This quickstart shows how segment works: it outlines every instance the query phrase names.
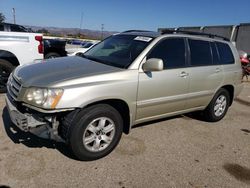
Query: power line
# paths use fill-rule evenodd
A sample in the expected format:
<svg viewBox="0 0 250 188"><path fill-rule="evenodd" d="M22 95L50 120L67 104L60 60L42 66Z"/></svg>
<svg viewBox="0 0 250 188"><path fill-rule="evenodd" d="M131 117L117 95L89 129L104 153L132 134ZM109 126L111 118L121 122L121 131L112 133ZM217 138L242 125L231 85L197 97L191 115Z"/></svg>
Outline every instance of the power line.
<svg viewBox="0 0 250 188"><path fill-rule="evenodd" d="M81 12L81 14L80 27L79 34L81 34L82 25L83 17L83 12Z"/></svg>

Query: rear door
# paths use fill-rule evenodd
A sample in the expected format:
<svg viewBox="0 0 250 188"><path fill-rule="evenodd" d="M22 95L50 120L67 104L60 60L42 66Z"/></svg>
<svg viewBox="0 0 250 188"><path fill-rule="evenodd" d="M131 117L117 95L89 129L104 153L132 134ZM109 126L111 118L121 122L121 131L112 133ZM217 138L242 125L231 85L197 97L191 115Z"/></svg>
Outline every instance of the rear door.
<svg viewBox="0 0 250 188"><path fill-rule="evenodd" d="M136 114L137 123L147 120L155 119L163 116L169 114L184 110L186 107L186 97L188 90L188 85L189 79L187 70L186 65L186 47L184 38L168 38L159 42L152 50L148 55L146 59L154 58L158 58L163 60L164 64L164 70L157 72L147 72L149 73L141 72L139 74L139 81L137 103L137 116Z"/></svg>
<svg viewBox="0 0 250 188"><path fill-rule="evenodd" d="M219 64L219 60L218 51L216 46L214 42L211 42L203 40L192 39L188 39L190 59L189 58L190 74L189 94L188 98L187 107L191 109L191 108L202 107L207 106L212 98L215 92L222 83L223 81L223 67Z"/></svg>

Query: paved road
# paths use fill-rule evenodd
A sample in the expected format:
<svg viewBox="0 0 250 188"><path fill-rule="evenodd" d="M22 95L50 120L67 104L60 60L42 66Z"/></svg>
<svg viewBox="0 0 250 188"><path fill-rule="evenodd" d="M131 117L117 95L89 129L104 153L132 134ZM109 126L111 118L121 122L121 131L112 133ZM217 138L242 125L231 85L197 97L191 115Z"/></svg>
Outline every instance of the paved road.
<svg viewBox="0 0 250 188"><path fill-rule="evenodd" d="M134 128L129 136L123 136L118 148L108 156L97 161L91 162L82 162L74 160L66 148L62 145L53 143L39 139L28 134L23 133L11 126L5 108L4 97L0 95L0 107L2 116L0 118L0 185L12 187L106 187L158 187L230 187L234 188L243 187L250 187L250 106L244 99L248 100L248 94L250 97L250 84L246 84L241 100L235 101L233 105L230 109L225 119L217 123L207 123L193 118L189 116L180 116L166 120L157 122Z"/></svg>

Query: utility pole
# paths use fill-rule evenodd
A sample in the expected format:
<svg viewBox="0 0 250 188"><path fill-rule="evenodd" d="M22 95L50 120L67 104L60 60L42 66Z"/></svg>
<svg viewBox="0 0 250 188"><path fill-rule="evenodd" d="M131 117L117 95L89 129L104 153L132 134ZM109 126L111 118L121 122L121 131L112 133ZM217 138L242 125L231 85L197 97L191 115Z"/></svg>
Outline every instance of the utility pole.
<svg viewBox="0 0 250 188"><path fill-rule="evenodd" d="M81 35L82 24L83 18L83 12L81 12L81 16L80 25L79 34Z"/></svg>
<svg viewBox="0 0 250 188"><path fill-rule="evenodd" d="M14 21L14 24L16 24L16 17L15 8L12 8L13 17Z"/></svg>
<svg viewBox="0 0 250 188"><path fill-rule="evenodd" d="M104 28L104 24L101 24L101 40L103 40L103 34Z"/></svg>

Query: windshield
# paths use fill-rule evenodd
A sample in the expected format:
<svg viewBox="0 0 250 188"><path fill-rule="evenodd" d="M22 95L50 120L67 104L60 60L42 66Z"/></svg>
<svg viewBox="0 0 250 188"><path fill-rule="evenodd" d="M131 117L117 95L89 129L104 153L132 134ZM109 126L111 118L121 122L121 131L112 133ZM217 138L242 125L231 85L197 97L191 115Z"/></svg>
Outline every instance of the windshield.
<svg viewBox="0 0 250 188"><path fill-rule="evenodd" d="M121 35L115 35L106 39L95 46L88 51L83 55L83 57L102 63L113 66L121 68L127 68L136 58L149 44L152 40L152 38L132 35L123 35L119 34Z"/></svg>

